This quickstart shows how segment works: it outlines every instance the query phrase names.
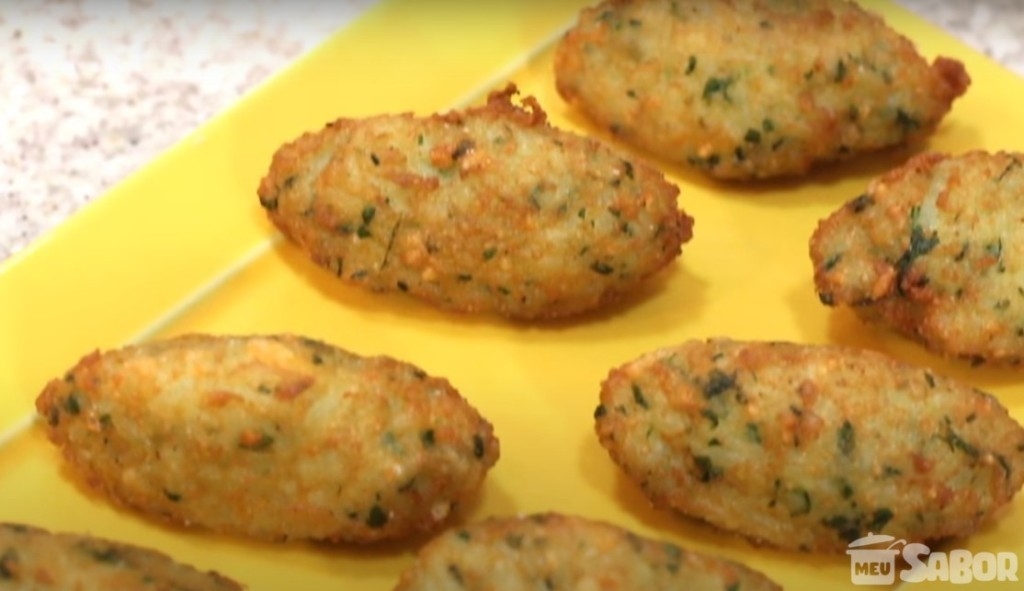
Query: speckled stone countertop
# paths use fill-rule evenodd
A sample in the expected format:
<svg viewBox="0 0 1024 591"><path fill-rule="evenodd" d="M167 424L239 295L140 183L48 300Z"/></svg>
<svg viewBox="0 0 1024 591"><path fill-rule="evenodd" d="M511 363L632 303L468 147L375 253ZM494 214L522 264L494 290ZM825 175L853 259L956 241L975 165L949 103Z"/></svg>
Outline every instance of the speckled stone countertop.
<svg viewBox="0 0 1024 591"><path fill-rule="evenodd" d="M173 3L151 0L14 0L0 4L0 126L3 132L0 148L0 262L19 251L211 117L230 106L240 96L355 17L375 0L185 0ZM1017 0L897 0L1018 73L1024 76L1024 3Z"/></svg>

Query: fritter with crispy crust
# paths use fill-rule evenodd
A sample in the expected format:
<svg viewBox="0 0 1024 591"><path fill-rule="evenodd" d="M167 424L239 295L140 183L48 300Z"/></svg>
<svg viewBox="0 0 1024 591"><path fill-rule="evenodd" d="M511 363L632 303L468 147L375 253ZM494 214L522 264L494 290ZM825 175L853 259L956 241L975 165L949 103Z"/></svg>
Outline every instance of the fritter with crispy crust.
<svg viewBox="0 0 1024 591"><path fill-rule="evenodd" d="M37 409L47 423L48 435L87 482L123 504L173 522L262 539L319 539L360 542L399 538L439 527L460 502L475 494L500 451L490 425L445 380L431 377L412 365L385 357L362 357L317 341L289 335L243 336L184 335L176 338L87 355L62 378L51 381L37 399Z"/></svg>
<svg viewBox="0 0 1024 591"><path fill-rule="evenodd" d="M154 550L85 535L54 533L36 527L11 523L0 523L0 591L113 591L240 591L243 586L214 572L201 572Z"/></svg>
<svg viewBox="0 0 1024 591"><path fill-rule="evenodd" d="M605 591L665 591L683 589L694 591L721 591L731 589L777 591L781 588L762 574L737 563L692 552L670 543L645 538L612 524L569 515L546 513L513 518L494 518L442 534L420 550L415 564L403 573L395 591L516 591L594 589Z"/></svg>
<svg viewBox="0 0 1024 591"><path fill-rule="evenodd" d="M309 133L279 149L258 191L261 203L276 226L316 261L344 280L377 291L403 291L442 308L465 312L488 311L519 318L559 317L594 309L635 288L642 280L673 261L691 235L692 219L677 209L677 188L650 166L589 139L553 128L535 99L525 98L521 107L512 103L513 85L491 94L485 106L422 118L407 114L336 120L317 133Z"/></svg>
<svg viewBox="0 0 1024 591"><path fill-rule="evenodd" d="M931 132L971 82L961 62L939 57L930 67L910 41L887 26L881 18L845 0L732 0L724 3L701 0L609 0L583 11L576 26L566 34L556 50L555 71L558 91L566 100L616 137L670 162L685 163L717 178L742 179L799 175L818 165L919 138Z"/></svg>
<svg viewBox="0 0 1024 591"><path fill-rule="evenodd" d="M973 151L958 156L923 154L873 181L866 192L845 205L820 223L810 242L816 288L823 304L852 306L863 318L884 323L945 355L969 358L976 362L989 361L1018 364L1024 356L1024 154Z"/></svg>
<svg viewBox="0 0 1024 591"><path fill-rule="evenodd" d="M658 507L673 509L758 542L787 549L837 553L868 532L921 542L970 534L1011 500L1024 482L1024 430L994 397L924 369L904 364L875 352L834 346L714 339L694 341L655 351L612 371L602 387L600 405L595 413L598 438L614 460Z"/></svg>

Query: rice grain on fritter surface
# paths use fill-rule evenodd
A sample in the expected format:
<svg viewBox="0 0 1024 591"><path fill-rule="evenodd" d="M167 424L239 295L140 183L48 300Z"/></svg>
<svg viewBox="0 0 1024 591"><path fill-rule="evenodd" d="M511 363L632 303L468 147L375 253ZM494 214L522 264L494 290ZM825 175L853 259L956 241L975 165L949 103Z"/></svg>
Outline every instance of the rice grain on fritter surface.
<svg viewBox="0 0 1024 591"><path fill-rule="evenodd" d="M688 342L649 353L612 371L603 385L595 417L598 437L613 459L658 507L674 510L758 542L786 549L840 553L852 541L873 532L921 543L974 532L1012 499L1024 482L1024 430L993 396L920 368L895 361L879 353L836 346L714 339Z"/></svg>
<svg viewBox="0 0 1024 591"><path fill-rule="evenodd" d="M917 139L931 132L971 83L961 62L941 57L929 65L910 41L887 26L883 19L843 0L733 0L725 3L702 0L609 0L585 10L557 47L555 70L558 91L570 103L611 134L666 161L685 164L718 178L741 179L800 175L817 165Z"/></svg>
<svg viewBox="0 0 1024 591"><path fill-rule="evenodd" d="M151 549L87 535L51 532L37 527L15 523L0 523L0 590L9 591L169 591L240 591L243 586L215 572L204 572L177 562L167 555Z"/></svg>
<svg viewBox="0 0 1024 591"><path fill-rule="evenodd" d="M865 193L852 200L819 224L810 242L816 287L822 302L832 306L851 306L866 318L882 322L945 355L1016 364L1024 358L1024 153L972 151L961 155L927 154L916 157L872 182Z"/></svg>
<svg viewBox="0 0 1024 591"><path fill-rule="evenodd" d="M664 591L683 589L691 591L780 591L780 587L762 574L740 564L687 550L668 542L642 537L622 527L573 515L545 513L516 517L496 517L464 527L447 531L421 549L414 564L403 573L395 591L533 591L541 590Z"/></svg>
<svg viewBox="0 0 1024 591"><path fill-rule="evenodd" d="M468 312L494 312L516 318L560 317L595 309L635 289L646 278L673 261L691 235L692 219L677 209L677 189L657 170L595 141L553 128L535 99L525 98L521 107L512 103L515 87L492 93L484 106L425 117L404 114L337 120L318 132L306 134L278 150L258 192L261 203L276 226L314 260L344 281L376 291L402 291L444 309Z"/></svg>
<svg viewBox="0 0 1024 591"><path fill-rule="evenodd" d="M428 376L415 366L386 357L362 357L318 341L290 335L250 336L189 335L87 355L62 378L51 381L36 401L51 440L60 447L67 461L87 482L123 504L176 523L262 539L318 539L359 542L399 538L440 527L454 509L477 492L500 451L490 424L443 379Z"/></svg>

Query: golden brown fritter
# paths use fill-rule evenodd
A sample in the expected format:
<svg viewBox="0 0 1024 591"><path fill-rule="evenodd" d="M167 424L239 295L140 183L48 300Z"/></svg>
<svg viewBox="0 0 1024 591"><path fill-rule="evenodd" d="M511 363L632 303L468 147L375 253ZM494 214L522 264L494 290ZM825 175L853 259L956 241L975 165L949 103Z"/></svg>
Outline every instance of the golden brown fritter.
<svg viewBox="0 0 1024 591"><path fill-rule="evenodd" d="M555 71L558 91L568 102L618 138L670 162L684 163L718 178L741 179L801 175L814 166L919 138L931 132L971 82L961 62L939 57L930 67L910 41L887 26L881 18L845 0L732 0L724 3L701 0L609 0L583 11L576 26L567 33L556 50Z"/></svg>
<svg viewBox="0 0 1024 591"><path fill-rule="evenodd" d="M737 563L692 552L670 543L642 537L618 526L577 516L547 513L511 518L492 518L460 529L448 530L420 550L415 564L403 573L395 591L534 591L538 590L665 591L683 589L691 591L725 591L731 589L777 591L782 588L762 574Z"/></svg>
<svg viewBox="0 0 1024 591"><path fill-rule="evenodd" d="M513 85L491 94L485 106L422 118L407 114L336 120L317 133L309 133L279 149L258 191L261 203L276 226L320 264L344 280L377 291L403 291L444 309L469 312L488 311L519 318L559 317L594 309L635 288L642 280L673 261L691 235L692 219L677 209L677 188L651 167L589 139L553 128L535 99L525 98L521 107L512 103Z"/></svg>
<svg viewBox="0 0 1024 591"><path fill-rule="evenodd" d="M1021 363L1024 352L1024 154L974 151L957 156L926 153L871 182L866 193L854 199L820 223L809 244L819 298L827 305L854 307L864 318L880 321L946 355L970 358L976 362L989 361Z"/></svg>
<svg viewBox="0 0 1024 591"><path fill-rule="evenodd" d="M23 524L0 523L0 591L147 591L240 591L243 586L214 572L201 572L154 550L86 535L55 533Z"/></svg>
<svg viewBox="0 0 1024 591"><path fill-rule="evenodd" d="M475 494L500 451L490 425L445 380L431 377L412 365L385 357L362 357L317 341L290 335L255 336L188 335L86 356L62 378L51 381L37 400L37 409L46 421L49 437L86 481L123 504L170 521L238 535L269 539L320 539L361 542L398 538L439 527L460 502Z"/></svg>
<svg viewBox="0 0 1024 591"><path fill-rule="evenodd" d="M755 541L787 549L836 553L870 532L920 542L970 534L1011 500L1024 482L1024 430L994 397L924 369L904 364L874 352L834 346L714 339L688 342L649 353L612 371L601 389L601 403L595 414L598 437L614 460L658 507L673 509Z"/></svg>

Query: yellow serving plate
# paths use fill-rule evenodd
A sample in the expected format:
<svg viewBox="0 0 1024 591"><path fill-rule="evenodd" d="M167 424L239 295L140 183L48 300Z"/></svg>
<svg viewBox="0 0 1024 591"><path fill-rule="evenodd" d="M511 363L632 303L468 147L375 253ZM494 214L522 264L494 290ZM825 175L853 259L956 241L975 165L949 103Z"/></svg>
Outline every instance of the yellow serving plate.
<svg viewBox="0 0 1024 591"><path fill-rule="evenodd" d="M945 361L884 330L864 326L849 314L821 306L813 288L807 242L818 220L864 189L868 180L910 154L899 150L820 171L801 181L749 185L717 184L680 168L664 167L681 189L681 204L696 220L695 237L675 264L637 295L614 309L575 320L535 325L443 313L402 295L374 295L339 283L278 236L258 205L255 189L278 145L337 117L404 111L426 114L479 102L488 90L512 80L546 107L553 125L595 134L555 93L551 68L551 46L587 0L464 2L387 0L22 253L0 268L0 519L104 536L160 549L179 560L226 574L257 590L390 589L418 546L414 543L368 548L251 542L168 526L111 505L73 480L33 419L33 400L48 379L59 375L87 352L190 331L221 333L298 332L365 354L389 354L446 377L495 425L503 455L463 520L536 511L564 511L607 520L643 533L744 562L792 589L852 588L849 556L820 557L761 549L696 522L653 509L614 466L593 435L593 415L600 383L609 369L657 347L706 336L844 343L877 349L967 381L996 395L1024 422L1024 372ZM948 55L964 61L975 83L925 147L945 151L1015 149L1014 139L1024 135L1024 81L902 9L880 1L863 2L916 42L925 56ZM1018 499L996 524L946 547L1024 555L1024 501ZM929 590L948 586L937 583L905 586Z"/></svg>

